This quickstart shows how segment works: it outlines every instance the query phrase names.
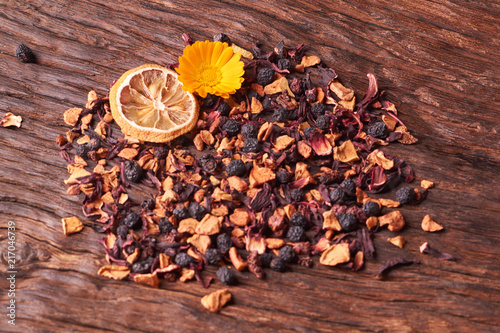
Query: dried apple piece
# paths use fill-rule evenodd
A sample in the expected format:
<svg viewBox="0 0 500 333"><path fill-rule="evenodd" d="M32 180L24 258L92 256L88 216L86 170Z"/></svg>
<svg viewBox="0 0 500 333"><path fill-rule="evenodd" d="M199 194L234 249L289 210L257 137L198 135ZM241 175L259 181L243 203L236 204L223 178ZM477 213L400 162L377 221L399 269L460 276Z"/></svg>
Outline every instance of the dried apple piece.
<svg viewBox="0 0 500 333"><path fill-rule="evenodd" d="M350 252L348 243L341 243L339 244L333 244L323 252L320 258L320 263L324 265L331 266L335 266L339 264L348 262L350 259Z"/></svg>
<svg viewBox="0 0 500 333"><path fill-rule="evenodd" d="M424 217L421 224L421 228L425 231L429 232L433 232L440 231L444 229L442 225L439 224L433 220L432 219L429 214L428 214L424 216Z"/></svg>
<svg viewBox="0 0 500 333"><path fill-rule="evenodd" d="M64 218L62 220L63 231L65 235L68 235L80 232L84 227L83 223L80 221L78 217L74 216L66 218Z"/></svg>
<svg viewBox="0 0 500 333"><path fill-rule="evenodd" d="M129 275L130 271L130 270L127 266L107 265L109 266L104 266L99 269L97 275L102 276L117 280L121 280L125 278Z"/></svg>
<svg viewBox="0 0 500 333"><path fill-rule="evenodd" d="M218 290L207 295L202 298L201 301L202 305L207 309L212 312L219 312L231 299L231 294L228 289L221 289L223 290Z"/></svg>

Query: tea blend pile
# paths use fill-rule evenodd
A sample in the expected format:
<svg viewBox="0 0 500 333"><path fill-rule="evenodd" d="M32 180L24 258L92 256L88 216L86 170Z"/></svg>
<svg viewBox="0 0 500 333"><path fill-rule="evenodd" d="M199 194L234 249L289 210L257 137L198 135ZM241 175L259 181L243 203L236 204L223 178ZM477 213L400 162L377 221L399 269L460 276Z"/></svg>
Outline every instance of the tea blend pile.
<svg viewBox="0 0 500 333"><path fill-rule="evenodd" d="M368 90L358 101L353 90L344 86L333 69L326 66L317 55L309 54L304 45L288 47L282 41L272 50L263 50L258 43L248 51L233 44L233 49L244 57L245 68L244 82L239 90L226 99L209 94L204 98L197 96L200 107L199 119L193 131L165 144L143 142L123 135L113 123L108 98L91 91L85 108L71 108L64 113L64 122L73 128L56 138L70 175L65 181L68 195L81 195L85 222L103 235L101 242L109 265L102 267L97 274L115 279L128 279L155 287L163 280L184 282L194 278L207 288L211 283L236 284L239 272L248 271L263 279L267 269L285 273L293 265L313 266L318 255L320 264L359 271L367 259L376 255L372 238L380 229L387 228L395 235L388 241L403 248L405 241L398 233L406 224L400 206L420 204L433 183L423 180L419 187L405 185L415 179L414 171L404 160L384 153L382 147L389 144L413 144L417 141L398 117L395 105L386 100L373 75L368 73ZM202 303L212 311L216 311L232 297L225 288L206 296ZM65 235L81 231L84 225L77 217L63 219ZM381 267L379 277L394 266L417 262L394 258ZM421 223L424 231L438 231L443 228L427 215ZM454 257L432 249L425 243L420 250L446 260ZM203 270L208 265L217 266L216 281ZM149 187L150 196L139 199L138 193ZM227 36L219 34L214 39L232 44ZM388 198L371 197L382 192ZM186 44L192 44L191 39L185 34Z"/></svg>

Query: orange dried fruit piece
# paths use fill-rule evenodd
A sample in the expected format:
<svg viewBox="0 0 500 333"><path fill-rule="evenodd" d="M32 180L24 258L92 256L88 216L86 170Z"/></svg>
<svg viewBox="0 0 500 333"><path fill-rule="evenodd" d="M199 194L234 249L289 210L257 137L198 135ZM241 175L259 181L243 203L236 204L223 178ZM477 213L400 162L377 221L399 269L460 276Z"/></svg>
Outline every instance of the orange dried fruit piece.
<svg viewBox="0 0 500 333"><path fill-rule="evenodd" d="M231 297L231 294L228 289L221 289L223 290L218 290L207 295L202 298L201 301L202 305L207 309L212 312L219 312L226 303L230 301Z"/></svg>
<svg viewBox="0 0 500 333"><path fill-rule="evenodd" d="M63 231L65 235L68 235L80 232L84 227L83 223L75 216L71 216L73 217L63 218L62 221Z"/></svg>
<svg viewBox="0 0 500 333"><path fill-rule="evenodd" d="M197 123L199 112L199 106L193 94L182 89L182 84L178 79L178 74L174 71L155 64L147 64L130 70L123 74L120 78L111 88L109 98L112 115L124 134L143 141L156 142L167 142L192 130Z"/></svg>

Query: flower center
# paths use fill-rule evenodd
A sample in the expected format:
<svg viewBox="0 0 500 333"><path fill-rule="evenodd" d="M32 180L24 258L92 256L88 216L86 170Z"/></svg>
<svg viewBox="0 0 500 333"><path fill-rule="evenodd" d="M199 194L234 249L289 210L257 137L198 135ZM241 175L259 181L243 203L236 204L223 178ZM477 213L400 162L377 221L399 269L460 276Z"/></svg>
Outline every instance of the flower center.
<svg viewBox="0 0 500 333"><path fill-rule="evenodd" d="M217 85L220 81L221 77L221 73L219 69L219 68L216 67L211 65L205 64L201 66L197 72L197 81L201 83L202 85L211 87Z"/></svg>

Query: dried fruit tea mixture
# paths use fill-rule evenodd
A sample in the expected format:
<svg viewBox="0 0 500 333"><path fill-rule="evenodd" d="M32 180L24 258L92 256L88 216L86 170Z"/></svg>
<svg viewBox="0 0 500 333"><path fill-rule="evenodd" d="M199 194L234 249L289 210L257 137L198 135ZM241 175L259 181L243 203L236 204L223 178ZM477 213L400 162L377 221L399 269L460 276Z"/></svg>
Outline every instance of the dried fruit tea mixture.
<svg viewBox="0 0 500 333"><path fill-rule="evenodd" d="M344 86L333 69L326 66L318 56L309 54L303 44L289 48L281 40L273 50L263 50L259 44L251 46L251 52L233 44L225 34L219 34L210 42L202 42L208 47L217 41L236 55L243 55L242 78L222 92L210 85L211 73L199 79L208 86L198 91L196 82L189 81L199 106L199 118L193 130L168 142L160 143L143 142L122 134L113 123L110 100L91 91L85 108L71 108L64 113L65 123L73 127L64 135L59 135L57 140L71 176L66 181L68 195L81 195L84 215L95 230L103 234L101 242L109 264L101 268L97 274L115 279L132 279L136 282L158 287L161 279L169 281L197 279L206 288L214 278L202 273L206 265L218 266L216 277L222 284L237 284L237 271L249 271L259 278L263 278L267 269L285 273L293 264L313 267L313 256L318 255L320 264L360 270L366 259L374 256L373 235L384 227L395 233L388 241L402 248L406 240L396 234L406 225L399 206L418 204L424 199L433 182L423 181L420 188L403 186L391 196L397 200L370 197L376 193L388 193L402 183L411 183L415 178L413 170L404 160L386 154L379 148L394 142L409 144L417 142L397 116L397 110L378 88L375 76L368 74L368 90L358 101L353 90ZM70 218L63 221L65 232L82 230L81 221ZM427 231L437 231L443 228L426 215L421 227ZM189 75L191 69L182 69L183 59L179 63L166 66L180 73L179 81ZM379 275L394 266L413 262L396 258L383 265ZM138 200L137 192L150 187L150 195ZM210 299L228 293L226 289L205 299L205 304ZM187 48L194 47L189 35L184 34ZM427 246L426 253L443 255Z"/></svg>

